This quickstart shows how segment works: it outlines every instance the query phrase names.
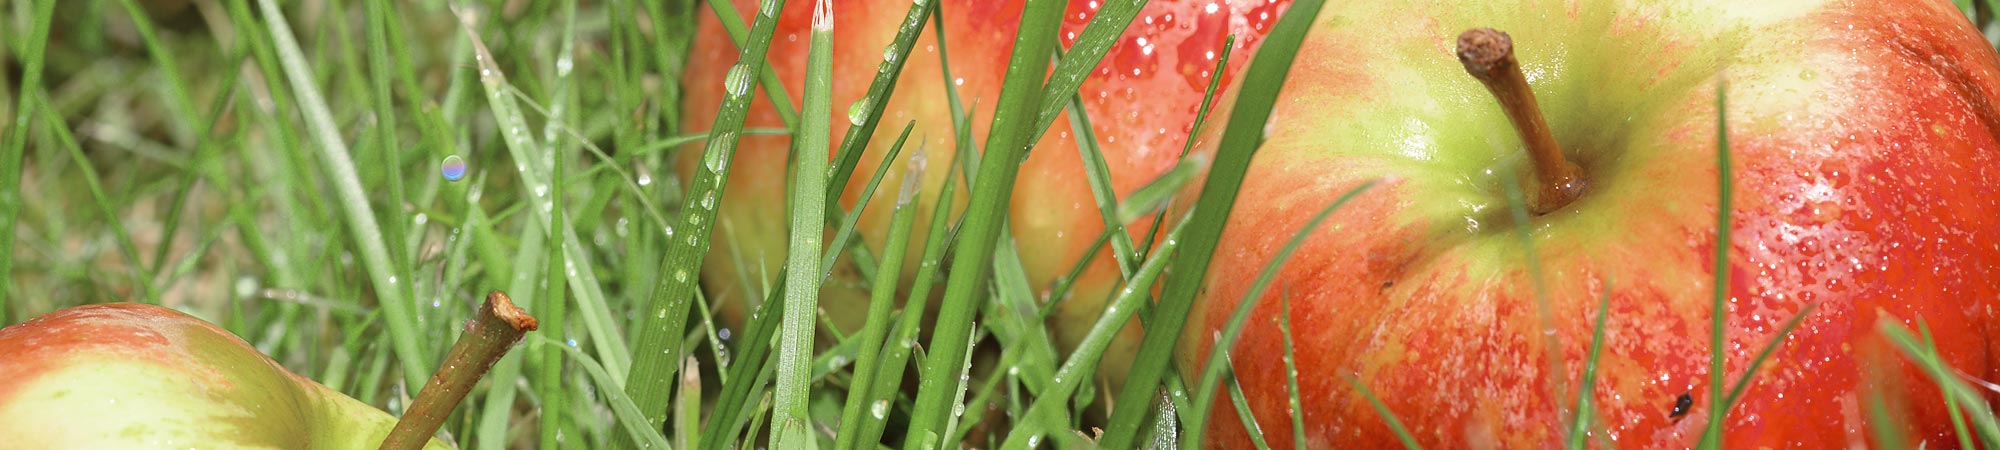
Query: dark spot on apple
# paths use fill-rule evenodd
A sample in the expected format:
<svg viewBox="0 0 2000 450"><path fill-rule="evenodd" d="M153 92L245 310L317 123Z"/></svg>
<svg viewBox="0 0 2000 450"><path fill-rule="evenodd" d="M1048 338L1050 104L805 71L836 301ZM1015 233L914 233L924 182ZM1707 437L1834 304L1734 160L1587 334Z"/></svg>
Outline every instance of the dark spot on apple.
<svg viewBox="0 0 2000 450"><path fill-rule="evenodd" d="M1688 414L1693 404L1693 399L1690 392L1682 392L1675 400L1674 406L1670 413L1670 418L1678 419Z"/></svg>

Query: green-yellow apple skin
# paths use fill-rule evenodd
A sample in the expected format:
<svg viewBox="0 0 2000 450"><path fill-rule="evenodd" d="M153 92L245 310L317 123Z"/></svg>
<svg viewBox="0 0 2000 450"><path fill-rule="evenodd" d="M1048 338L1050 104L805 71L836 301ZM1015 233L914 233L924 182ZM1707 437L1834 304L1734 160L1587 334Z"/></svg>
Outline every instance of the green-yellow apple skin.
<svg viewBox="0 0 2000 450"><path fill-rule="evenodd" d="M115 303L80 306L56 311L0 331L0 437L0 448L39 449L375 449L396 421L394 417L287 370L230 333L204 321L167 308L139 304ZM425 448L440 450L452 448L434 439Z"/></svg>
<svg viewBox="0 0 2000 450"><path fill-rule="evenodd" d="M1251 166L1181 345L1181 368L1197 371L1215 335L1259 271L1307 220L1339 195L1370 179L1382 183L1333 215L1285 265L1235 346L1233 368L1271 448L1293 448L1279 300L1288 295L1307 448L1387 448L1400 444L1349 379L1375 392L1420 443L1437 448L1549 448L1564 439L1601 297L1609 296L1609 320L1596 380L1593 441L1634 448L1690 448L1698 440L1714 404L1709 368L1718 207L1717 86L1726 85L1726 121L1733 191L1726 272L1726 377L1732 384L1785 321L1812 303L1818 309L1780 344L1725 420L1726 448L1838 448L1871 444L1868 394L1884 388L1911 446L1956 446L1940 392L1885 344L1877 320L1927 325L1943 359L1972 378L1997 380L1993 341L2000 274L2000 61L1962 14L1942 0L1594 1L1393 0L1329 3L1317 18L1272 115L1268 137ZM1521 141L1496 102L1453 56L1455 36L1477 26L1506 30L1551 128L1588 187L1577 201L1521 224L1509 219L1508 179L1534 187ZM1248 448L1243 426L1228 409L1211 411L1209 447ZM1548 309L1545 328L1529 256L1536 256ZM1684 415L1673 414L1683 393L1694 400Z"/></svg>
<svg viewBox="0 0 2000 450"><path fill-rule="evenodd" d="M1223 82L1240 72L1287 0L1151 0L1079 89L1109 170L1111 188L1122 197L1151 182L1178 162L1226 36L1238 36ZM948 173L957 146L948 91L955 88L968 112L972 147L984 146L1023 6L1021 0L947 1L940 5L952 78L947 86L933 26L928 25L907 58L895 91L839 205L853 209L877 166L893 163L859 221L856 233L869 249L882 250L907 159L920 153L927 158L918 217L929 217L947 180L960 184L952 208L963 209L967 197L962 175ZM706 291L728 317L742 318L742 308L761 299L744 294L772 284L786 254L788 136L743 135L733 160L701 276ZM1081 260L1105 229L1079 155L1069 116L1059 115L1022 164L1010 207L1009 225L1031 288L1041 298ZM834 0L833 152L852 124L846 115L851 104L865 97L911 0ZM683 130L709 130L726 93L725 78L739 51L713 13L704 7L684 78ZM1109 295L1119 284L1119 274L1108 248L1095 254L1048 322L1058 345L1075 345L1102 313ZM766 60L796 103L802 94L812 1L792 0L784 8ZM860 326L869 296L848 256L835 267L836 278L823 288L820 303L836 325L850 334ZM1070 0L1059 34L1063 46L1071 45L1102 4L1092 0ZM1109 352L1098 372L1113 382L1120 379L1137 342L1138 327L1132 325ZM745 127L783 128L780 117L759 88ZM914 277L926 232L920 225L914 232L904 268L904 284ZM677 162L683 180L701 168L701 145L684 146ZM906 123L916 127L896 162L882 161ZM1151 215L1125 225L1136 243L1143 242ZM733 1L744 15L758 12L756 0Z"/></svg>

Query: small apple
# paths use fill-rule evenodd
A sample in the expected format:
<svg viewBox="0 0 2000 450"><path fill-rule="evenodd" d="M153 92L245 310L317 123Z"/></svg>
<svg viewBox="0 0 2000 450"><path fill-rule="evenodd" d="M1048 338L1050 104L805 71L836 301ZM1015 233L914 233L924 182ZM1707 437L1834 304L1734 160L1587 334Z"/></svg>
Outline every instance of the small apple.
<svg viewBox="0 0 2000 450"><path fill-rule="evenodd" d="M2000 380L1992 339L2000 282L2000 59L1958 11L1945 1L1429 1L1341 3L1324 8L1299 54L1238 200L1181 343L1182 369L1198 370L1214 336L1269 258L1321 207L1364 181L1381 181L1313 232L1261 299L1236 346L1233 369L1272 448L1294 447L1279 306L1288 296L1307 448L1397 446L1397 438L1352 383L1374 391L1419 442L1431 447L1547 448L1565 436L1601 295L1609 298L1607 330L1592 397L1598 411L1591 441L1636 448L1690 448L1700 436L1717 401L1710 393L1711 314L1726 315L1726 378L1733 384L1767 341L1783 339L1722 424L1727 448L1837 448L1874 443L1864 401L1873 388L1906 399L1902 427L1912 446L1957 444L1939 390L1887 351L1876 321L1927 322L1943 359L1973 378ZM1511 32L1511 47L1547 131L1521 133L1495 96L1454 56L1461 31L1484 27ZM1208 447L1248 448L1247 435L1233 413L1211 412ZM1718 206L1718 116L1725 117L1735 201ZM1717 216L1726 206L1731 212L1727 264L1716 268ZM1547 157L1574 166L1575 191L1548 195L1556 172ZM1513 221L1508 185L1528 192L1529 221ZM1713 311L1714 271L1726 271L1726 311ZM1818 307L1790 336L1778 336L1780 325L1810 304ZM1717 110L1719 86L1726 86L1726 115ZM1878 385L1868 375L1882 373L1900 382ZM1546 315L1538 304L1538 286L1545 287ZM1530 152L1544 136L1555 147Z"/></svg>
<svg viewBox="0 0 2000 450"><path fill-rule="evenodd" d="M1245 65L1250 51L1290 0L1154 0L1149 2L1079 90L1110 171L1112 187L1121 197L1152 181L1177 163L1226 37L1234 33L1237 47L1223 77L1224 84ZM926 152L933 168L954 163L955 135L947 89L956 89L968 110L974 146L985 141L1022 8L1022 0L941 3L952 80L945 82L934 28L926 28L904 66L895 91L839 206L851 209L906 122L916 125L899 159ZM788 136L743 136L734 159L702 274L708 294L732 317L742 317L743 306L760 300L745 291L770 284L785 256ZM1092 196L1067 116L1060 116L1022 165L1010 213L1011 230L1033 289L1047 290L1077 265L1105 228ZM836 0L833 97L836 116L864 97L910 4L910 0ZM713 13L704 8L686 74L683 130L709 130L726 92L721 87L738 51ZM1058 343L1074 346L1104 309L1104 302L1118 283L1118 272L1108 250L1097 253L1050 321ZM766 60L796 101L802 89L812 3L794 1L783 12ZM819 300L838 326L850 331L859 327L867 297L850 259L843 258ZM902 171L890 169L856 228L868 247L879 251L886 241L890 214ZM1097 0L1071 0L1059 36L1064 46L1071 44L1101 6ZM945 170L927 170L918 217L929 217L943 183L963 181ZM783 127L768 97L759 92L745 127ZM1099 373L1112 380L1121 379L1131 348L1113 348ZM678 167L687 176L698 166L699 146L684 149ZM853 124L842 116L831 123L835 146ZM1141 241L1151 218L1127 223L1128 231ZM754 11L755 0L735 0L738 11ZM913 244L905 261L917 261L922 246ZM906 264L904 280L912 279L917 264ZM911 242L923 242L925 230L919 229ZM1129 347L1138 342L1130 338L1115 345Z"/></svg>
<svg viewBox="0 0 2000 450"><path fill-rule="evenodd" d="M59 449L376 449L397 421L384 412L288 371L225 330L188 315L162 307L124 303L79 306L58 311L0 330L0 435L8 448ZM424 449L450 449L445 443L432 439Z"/></svg>

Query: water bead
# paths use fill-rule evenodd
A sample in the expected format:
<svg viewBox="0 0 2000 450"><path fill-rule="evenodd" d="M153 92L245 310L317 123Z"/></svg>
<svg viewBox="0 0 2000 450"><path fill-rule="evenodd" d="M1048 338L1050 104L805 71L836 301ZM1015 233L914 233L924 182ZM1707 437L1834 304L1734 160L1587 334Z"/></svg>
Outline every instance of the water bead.
<svg viewBox="0 0 2000 450"><path fill-rule="evenodd" d="M732 66L726 74L724 87L727 93L734 96L740 96L748 93L752 82L752 75L748 65L739 63Z"/></svg>
<svg viewBox="0 0 2000 450"><path fill-rule="evenodd" d="M463 179L467 172L467 164L463 158L457 155L449 155L442 159L440 170L441 175L448 181L459 181Z"/></svg>
<svg viewBox="0 0 2000 450"><path fill-rule="evenodd" d="M871 104L868 97L865 97L852 103L847 113L847 117L851 125L856 126L862 126L866 120L868 111Z"/></svg>

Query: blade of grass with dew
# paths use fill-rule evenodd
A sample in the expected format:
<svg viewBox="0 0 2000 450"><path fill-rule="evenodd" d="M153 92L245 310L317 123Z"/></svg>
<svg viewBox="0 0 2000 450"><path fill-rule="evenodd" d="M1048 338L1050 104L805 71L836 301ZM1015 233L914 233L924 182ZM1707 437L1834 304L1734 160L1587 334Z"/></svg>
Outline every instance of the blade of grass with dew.
<svg viewBox="0 0 2000 450"><path fill-rule="evenodd" d="M781 316L777 310L785 288L769 289L764 301L759 303L743 336L744 348L738 352L738 364L730 368L728 380L741 382L724 382L724 394L718 398L712 417L733 417L763 382L754 378L762 366L769 340ZM821 262L820 280L831 276L830 270L846 248L842 235L851 235L853 218L865 211L872 194L861 197L836 239L835 245L829 247ZM710 449L719 449L728 443L724 437L735 433L736 422L729 420L711 420L703 430L702 442ZM868 181L864 191L872 193L885 177L889 164L882 164ZM829 204L836 202L841 192L840 187L828 185L824 194ZM906 140L910 128L906 127L904 134L889 150L890 155L898 154ZM789 269L780 269L778 276L782 279L788 277ZM829 208L826 212L830 217L835 211Z"/></svg>
<svg viewBox="0 0 2000 450"><path fill-rule="evenodd" d="M979 344L981 331L975 322L970 328L970 333L965 340L966 346L959 354L963 355L962 360L954 361L958 363L956 382L949 402L950 408L944 417L945 422L942 434L933 433L924 436L934 438L942 437L942 439L910 439L906 437L906 441L914 440L921 449L936 444L940 448L951 446L956 442L960 421L965 411L965 395L969 388L972 356L972 349ZM932 354L932 365L941 362L936 359L945 353ZM906 442L906 448L911 444Z"/></svg>
<svg viewBox="0 0 2000 450"><path fill-rule="evenodd" d="M1057 432L1069 426L1071 413L1067 410L1070 398L1082 384L1092 379L1102 356L1113 340L1150 296L1150 288L1163 272L1181 241L1180 234L1185 231L1193 216L1189 214L1169 234L1168 238L1141 266L1107 305L1105 311L1079 342L1076 349L1058 370L1055 382L1030 404L1025 420L1015 425L1000 448L1014 450L1033 448L1030 444L1044 434Z"/></svg>
<svg viewBox="0 0 2000 450"><path fill-rule="evenodd" d="M1960 405L1966 409L1966 415L1981 443L1989 449L2000 445L2000 420L1985 399L1985 395L1974 389L1959 378L1957 371L1936 355L1934 349L1926 346L1906 328L1891 317L1883 314L1876 327L1904 357L1915 363L1945 395L1955 397Z"/></svg>
<svg viewBox="0 0 2000 450"><path fill-rule="evenodd" d="M360 183L353 162L328 109L315 84L314 78L286 20L274 0L257 0L298 105L317 144L319 159L334 187L354 243L358 246L388 324L389 336L406 385L423 386L426 373L431 367L429 355L418 342L414 296L407 284L398 281L373 212Z"/></svg>
<svg viewBox="0 0 2000 450"><path fill-rule="evenodd" d="M863 330L859 337L859 346L852 381L845 399L834 446L834 450L856 450L859 440L863 409L870 399L870 387L874 386L881 357L881 348L888 336L891 325L890 316L911 234L914 227L917 208L913 206L920 193L927 157L923 152L911 156L906 168L883 252L884 258L881 268L876 272Z"/></svg>
<svg viewBox="0 0 2000 450"><path fill-rule="evenodd" d="M1345 378L1353 388L1369 402L1390 429L1399 439L1405 448L1411 450L1417 450L1422 448L1397 417L1373 392L1368 389L1356 378L1350 376Z"/></svg>
<svg viewBox="0 0 2000 450"><path fill-rule="evenodd" d="M34 5L34 21L22 43L20 87L14 99L14 118L6 130L6 148L0 154L0 254L6 254L7 258L0 258L0 324L10 324L7 307L15 303L7 298L14 286L14 228L20 219L20 209L24 203L20 197L20 171L22 167L22 156L28 152L28 135L34 123L34 92L42 92L42 69L48 48L48 29L56 13L56 0L27 0Z"/></svg>
<svg viewBox="0 0 2000 450"><path fill-rule="evenodd" d="M648 196L641 178L637 178L622 167L618 160L590 141L586 135L565 124L562 118L560 108L553 109L542 106L517 88L509 85L505 87L509 94L519 101L518 105L523 105L545 117L544 137L553 144L556 134L566 134L574 139L588 153L604 163L596 166L590 173L600 170L609 170L618 175L616 185L627 193L632 199L640 204L646 218L651 219L655 225L664 229L672 229L671 223L660 213L660 209ZM585 177L564 178L563 183L572 184L589 180ZM558 94L567 90L558 88Z"/></svg>
<svg viewBox="0 0 2000 450"><path fill-rule="evenodd" d="M1186 445L1196 448L1200 445L1212 399L1225 372L1231 370L1225 359L1234 345L1256 304L1260 303L1265 291L1298 248L1335 212L1352 200L1376 185L1376 181L1371 180L1354 187L1330 203L1298 230L1289 241L1274 254L1235 305L1231 315L1212 344L1203 367L1203 374L1198 381L1190 411L1182 412L1188 423L1184 435Z"/></svg>
<svg viewBox="0 0 2000 450"><path fill-rule="evenodd" d="M808 427L808 397L810 393L810 361L813 353L820 281L818 277L827 200L819 194L825 190L829 137L833 12L829 0L818 0L814 9L799 132L793 139L793 161L797 164L792 185L790 243L787 253L786 297L779 339L779 360L774 412L777 425L771 438L771 448L803 449L817 447Z"/></svg>
<svg viewBox="0 0 2000 450"><path fill-rule="evenodd" d="M1954 432L1961 449L1969 449L1976 448L1972 442L1972 438L1956 398L1949 395L1943 395L1949 417L1953 426ZM1927 351L1927 356L1932 359L1940 359L1933 337L1926 323L1920 320L1918 323L1925 350ZM1795 315L1794 323L1797 317L1804 315L1802 310L1802 314ZM1809 309L1814 305L1810 304L1806 307Z"/></svg>
<svg viewBox="0 0 2000 450"><path fill-rule="evenodd" d="M891 401L900 391L906 368L918 338L925 311L940 269L944 253L949 247L949 227L952 223L950 207L938 207L933 209L918 267L912 279L895 332L884 344L888 350L880 355L882 361L874 370L875 385L869 386L855 386L868 391L867 402L871 418L864 421L856 438L856 444L876 449L885 428ZM937 197L935 205L951 205L954 199L957 183L946 182ZM960 168L955 164L947 164L947 180Z"/></svg>
<svg viewBox="0 0 2000 450"><path fill-rule="evenodd" d="M704 1L718 18L726 33L738 48L745 49L744 55L751 54L747 49L761 45L768 45L769 37L759 34L757 24L753 23L748 30L744 28L746 23L732 1ZM745 75L756 73L758 87L769 97L784 126L789 129L795 129L799 126L798 113L792 107L791 96L774 71L767 67L761 67L752 72L744 72ZM781 0L759 0L758 21L775 20L779 12L783 10L785 2ZM763 55L764 51L760 50L754 54ZM759 43L760 38L765 44Z"/></svg>
<svg viewBox="0 0 2000 450"><path fill-rule="evenodd" d="M1713 401L1725 398L1725 366L1728 282L1732 202L1732 168L1730 163L1727 116L1727 79L1717 77L1714 105L1716 112L1716 153L1718 188L1717 221L1713 267L1711 323L1710 378L1711 407L1708 421L1698 448L1713 449L1723 448L1722 428L1727 412L1727 407Z"/></svg>
<svg viewBox="0 0 2000 450"><path fill-rule="evenodd" d="M1028 142L1038 142L1066 106L1065 98L1076 93L1083 81L1092 73L1149 0L1107 0L1096 9L1095 16L1073 40L1065 58L1051 71L1042 93ZM1080 107L1071 110L1080 111Z"/></svg>
<svg viewBox="0 0 2000 450"><path fill-rule="evenodd" d="M1304 447L1307 441L1301 391L1298 381L1299 372L1296 364L1295 349L1292 332L1289 296L1289 290L1286 295L1281 295L1279 324L1284 348L1283 361L1285 366L1288 397L1294 448Z"/></svg>
<svg viewBox="0 0 2000 450"><path fill-rule="evenodd" d="M1114 257L1121 278L1129 278L1139 264L1133 241L1129 233L1125 231L1125 222L1118 221L1116 216L1120 203L1115 189L1111 184L1109 169L1097 141L1095 130L1084 107L1081 94L1072 91L1066 94L1070 121L1089 189L1105 230L1109 235Z"/></svg>
<svg viewBox="0 0 2000 450"><path fill-rule="evenodd" d="M1128 448L1133 445L1136 432L1157 387L1167 368L1174 349L1228 218L1256 147L1260 145L1264 127L1305 34L1317 16L1323 2L1316 0L1301 0L1292 5L1273 28L1244 77L1233 113L1223 134L1215 161L1196 204L1200 215L1191 226L1185 248L1177 255L1173 264L1184 276L1170 277L1163 291L1165 295L1154 308L1152 326L1148 327L1129 375L1117 399L1121 407L1113 411L1102 445L1108 448Z"/></svg>
<svg viewBox="0 0 2000 450"><path fill-rule="evenodd" d="M647 318L636 333L635 359L626 391L647 415L653 429L663 426L668 396L682 353L681 333L686 324L689 299L698 287L698 273L708 249L710 235L737 141L736 133L743 127L752 97L753 73L761 73L777 21L776 12L782 9L785 0L762 0L759 14L735 65L730 68L723 87L728 94L719 108L712 132L716 137L709 140L700 157L700 168L696 169L682 203L681 220L687 224L684 234L685 246L672 240L659 268L661 273L647 303L651 313L641 312Z"/></svg>
<svg viewBox="0 0 2000 450"><path fill-rule="evenodd" d="M904 65L910 58L899 56L910 55L921 32L927 16L937 9L938 1L916 0L909 9L889 47L885 49L882 65L871 82L866 95L848 108L847 117L851 124L838 147L839 151L830 184L834 186L844 186L867 148L867 144L876 130L888 102L892 99L896 84ZM895 159L894 155L883 158L884 166Z"/></svg>
<svg viewBox="0 0 2000 450"><path fill-rule="evenodd" d="M1027 0L1003 83L999 108L993 122L979 176L969 196L964 234L959 241L956 259L976 263L953 265L929 347L933 352L924 367L909 433L904 448L914 450L941 443L927 442L929 436L942 436L937 432L949 411L948 378L960 371L956 366L968 348L972 324L991 276L992 265L982 262L990 261L1000 240L1021 159L1025 158L1034 136L1032 112L1040 100L1040 82L1046 70L1065 2L1054 0Z"/></svg>
<svg viewBox="0 0 2000 450"><path fill-rule="evenodd" d="M1254 447L1261 450L1267 450L1271 448L1264 438L1264 433L1252 410L1236 376L1235 377L1232 370L1225 374L1227 388L1236 414L1250 438ZM1233 362L1228 362L1227 365L1233 366ZM1226 356L1225 361L1230 360Z"/></svg>
<svg viewBox="0 0 2000 450"><path fill-rule="evenodd" d="M36 112L43 115L41 121L49 135L53 136L58 147L65 149L82 176L83 181L107 227L111 230L120 253L129 265L127 269L134 285L139 288L144 302L152 304L159 303L151 271L147 270L144 262L139 259L138 252L124 221L118 214L119 208L113 205L113 200L105 191L98 171L85 155L71 134L64 120L54 108L40 108ZM40 93L30 93L22 96L25 101L32 96L36 102L47 103L48 99Z"/></svg>
<svg viewBox="0 0 2000 450"><path fill-rule="evenodd" d="M1594 321L1593 332L1589 353L1579 378L1573 417L1571 418L1567 439L1567 448L1578 450L1587 449L1589 432L1593 428L1591 424L1595 415L1593 397L1598 366L1608 325L1610 305L1610 283L1606 282L1600 295L1598 310Z"/></svg>
<svg viewBox="0 0 2000 450"><path fill-rule="evenodd" d="M647 418L641 413L636 404L615 385L616 381L601 364L589 355L576 348L568 346L537 334L533 339L536 345L553 346L565 351L584 371L597 386L596 392L603 396L622 430L635 442L639 443L642 448L669 450L673 448L658 431L646 426Z"/></svg>
<svg viewBox="0 0 2000 450"><path fill-rule="evenodd" d="M544 226L544 231L553 234L560 233L561 252L566 260L581 262L594 261L573 229L553 227L553 200L549 195L554 179L550 175L555 158L554 151L544 149L529 133L529 129L516 101L508 89L506 75L498 68L493 56L477 35L472 24L461 21L461 27L472 46L489 107L496 124L500 124L502 140L515 164L516 170L529 197L524 197L531 220ZM615 380L629 368L633 353L627 350L626 342L614 328L615 319L604 302L604 297L592 264L572 264L562 272L572 291L591 344L601 360L612 372Z"/></svg>

